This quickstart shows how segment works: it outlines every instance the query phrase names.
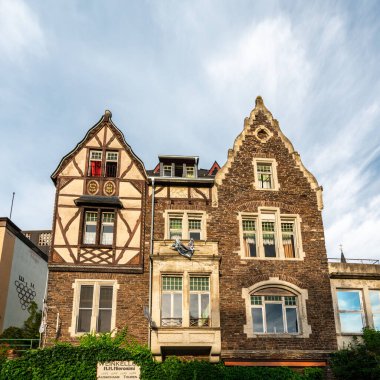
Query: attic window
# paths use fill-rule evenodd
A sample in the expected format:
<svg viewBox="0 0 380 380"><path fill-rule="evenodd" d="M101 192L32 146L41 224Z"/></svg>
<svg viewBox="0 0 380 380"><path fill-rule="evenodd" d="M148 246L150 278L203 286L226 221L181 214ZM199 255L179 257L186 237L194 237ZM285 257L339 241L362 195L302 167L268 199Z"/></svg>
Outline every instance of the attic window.
<svg viewBox="0 0 380 380"><path fill-rule="evenodd" d="M100 176L101 176L102 168L102 151L90 151L89 171L89 176L95 177Z"/></svg>
<svg viewBox="0 0 380 380"><path fill-rule="evenodd" d="M105 151L105 158L102 151L92 150L90 152L89 163L88 176L95 177L99 177L103 175L103 172L105 177L116 177L117 175L118 156L118 152L110 151Z"/></svg>

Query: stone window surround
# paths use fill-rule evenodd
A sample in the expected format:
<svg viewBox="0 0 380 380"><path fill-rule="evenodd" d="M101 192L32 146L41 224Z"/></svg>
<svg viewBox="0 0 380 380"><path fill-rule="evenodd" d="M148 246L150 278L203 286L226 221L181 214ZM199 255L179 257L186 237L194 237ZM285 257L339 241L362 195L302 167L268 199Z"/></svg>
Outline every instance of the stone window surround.
<svg viewBox="0 0 380 380"><path fill-rule="evenodd" d="M78 337L88 333L86 332L76 332L77 317L79 313L80 291L82 285L89 285L94 286L94 299L93 310L91 321L92 332L94 332L96 327L96 322L97 314L93 312L98 309L99 301L99 296L100 286L113 286L112 314L111 321L111 332L115 332L116 322L117 291L120 286L117 282L117 280L81 279L76 279L72 285L74 292L73 297L72 318L71 325L68 330L71 337Z"/></svg>
<svg viewBox="0 0 380 380"><path fill-rule="evenodd" d="M263 191L277 191L281 188L278 182L277 169L277 165L278 165L275 159L273 158L264 158L254 157L252 162L254 169L254 175L255 181L254 179L253 186L254 190ZM262 188L259 186L258 175L257 165L261 163L265 164L269 164L271 165L272 173L272 183L273 187L271 188Z"/></svg>
<svg viewBox="0 0 380 380"><path fill-rule="evenodd" d="M218 290L218 288L214 282L215 276L212 272L208 271L202 272L196 272L185 270L181 273L164 271L160 273L160 282L159 286L160 292L160 319L159 326L161 327L162 296L163 292L163 288L162 283L164 277L178 277L182 278L182 325L180 326L172 326L169 328L179 329L190 326L190 277L204 277L209 279L209 289L208 293L210 294L209 303L209 309L210 327L214 325L212 318L212 313L213 307L215 307L212 303L212 298L211 296L212 292Z"/></svg>
<svg viewBox="0 0 380 380"><path fill-rule="evenodd" d="M185 210L164 210L163 215L165 222L164 239L170 240L170 227L169 225L170 221L170 217L175 217L182 218L182 240L189 240L189 230L188 225L189 215L193 215L201 219L201 240L207 240L206 225L206 212L197 210Z"/></svg>
<svg viewBox="0 0 380 380"><path fill-rule="evenodd" d="M279 277L270 277L269 280L259 282L247 288L242 288L242 297L245 301L247 322L244 326L244 332L247 336L247 338L255 338L259 337L266 338L308 338L312 332L310 326L307 321L306 301L308 298L308 293L307 289L302 289L295 285L285 281L279 280ZM279 288L290 292L297 296L297 309L299 325L299 334L287 333L276 334L268 333L255 333L253 330L253 324L251 310L251 294L260 290L269 289L272 288Z"/></svg>
<svg viewBox="0 0 380 380"><path fill-rule="evenodd" d="M363 310L364 315L362 316L364 325L373 328L374 326L372 315L373 315L372 310L370 299L369 290L376 290L380 291L380 289L373 286L365 285L350 287L350 283L352 285L352 280L344 280L337 284L336 284L331 281L332 294L333 300L335 320L336 331L338 336L361 336L363 333L347 333L341 332L341 328L338 305L337 292L339 290L355 291L353 290L359 291L361 295L361 299Z"/></svg>
<svg viewBox="0 0 380 380"><path fill-rule="evenodd" d="M254 213L246 212L239 212L237 218L239 226L240 249L238 252L242 260L303 260L305 256L302 245L301 226L302 218L297 214L281 214L279 207L258 207L258 212ZM261 228L262 216L265 214L275 214L275 237L277 257L265 257L264 254L262 242L262 232ZM256 225L257 257L249 257L245 255L244 247L243 230L242 221L246 218L255 219ZM286 258L283 247L282 242L281 222L285 221L290 221L294 222L295 232L294 230L295 238L295 258Z"/></svg>

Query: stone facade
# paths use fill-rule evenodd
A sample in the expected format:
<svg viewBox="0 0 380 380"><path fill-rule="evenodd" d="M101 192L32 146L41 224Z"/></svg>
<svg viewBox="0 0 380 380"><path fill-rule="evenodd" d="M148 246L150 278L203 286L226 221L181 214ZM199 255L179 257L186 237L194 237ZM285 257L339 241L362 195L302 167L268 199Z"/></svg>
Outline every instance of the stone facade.
<svg viewBox="0 0 380 380"><path fill-rule="evenodd" d="M115 327L121 328L127 323L130 331L142 342L148 341L156 358L160 360L168 354L209 356L211 361L223 359L233 364L248 362L252 364L268 360L274 363L296 363L301 361L324 366L327 353L336 349L336 336L322 219L322 189L313 176L303 165L298 154L277 123L258 96L254 109L244 123L244 129L236 139L224 166L214 175L197 176L198 158L169 156L148 174L106 114L74 151L64 158L52 178L57 184L54 233L50 266L48 309L49 320L47 338L75 339L75 309L79 307L75 289L87 279L94 290L102 280L114 281L114 303L112 317L116 319ZM114 244L110 247L84 247L80 240L84 233L84 214L100 193L92 194L98 188L103 190L101 202L108 196L113 201L106 207L116 210ZM99 177L100 185L89 187L88 156L90 150L119 151L119 166L126 167L113 179ZM194 253L191 259L179 255L171 245L177 233L185 246L191 245L190 238L195 235ZM139 239L131 240L130 220L139 220ZM105 181L114 181L116 190L111 195L104 193ZM104 127L109 131L108 139L116 146L107 145L107 137L95 137ZM143 315L143 306L149 305L150 331ZM137 211L136 201L142 207L138 219L127 211ZM63 198L62 190L69 180L72 186ZM201 290L193 286L197 281L205 283ZM129 195L130 184L140 189ZM118 257L129 257L118 261L111 258L111 253ZM201 309L202 319L193 316ZM55 320L60 321L60 329L55 328ZM171 280L177 287L166 286ZM83 263L83 250L87 250ZM98 299L94 296L94 308Z"/></svg>

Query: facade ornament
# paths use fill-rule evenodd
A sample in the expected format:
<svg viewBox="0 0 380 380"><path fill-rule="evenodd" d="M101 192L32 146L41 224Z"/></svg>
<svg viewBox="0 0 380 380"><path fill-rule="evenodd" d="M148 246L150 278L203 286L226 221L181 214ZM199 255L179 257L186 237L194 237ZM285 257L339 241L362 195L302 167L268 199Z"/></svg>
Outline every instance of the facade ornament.
<svg viewBox="0 0 380 380"><path fill-rule="evenodd" d="M192 237L190 240L188 246L185 246L181 241L179 238L176 238L174 243L172 245L173 249L177 250L179 254L190 259L192 258L194 251L194 240Z"/></svg>

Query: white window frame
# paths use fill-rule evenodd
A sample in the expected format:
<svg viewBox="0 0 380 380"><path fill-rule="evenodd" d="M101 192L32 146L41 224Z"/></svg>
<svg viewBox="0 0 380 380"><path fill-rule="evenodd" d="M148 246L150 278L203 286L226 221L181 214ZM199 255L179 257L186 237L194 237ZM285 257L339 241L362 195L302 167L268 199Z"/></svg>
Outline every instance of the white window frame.
<svg viewBox="0 0 380 380"><path fill-rule="evenodd" d="M173 168L171 164L163 164L163 170L162 172L164 177L172 177L173 175ZM165 174L165 170L169 170L167 169L170 168L170 175Z"/></svg>
<svg viewBox="0 0 380 380"><path fill-rule="evenodd" d="M206 212L201 212L190 210L173 210L167 211L167 209L164 213L165 225L165 239L172 240L170 236L170 218L178 219L182 219L182 235L181 239L185 240L189 240L192 230L189 226L189 220L201 220L201 230L194 230L194 232L200 232L200 241L207 240L206 229Z"/></svg>
<svg viewBox="0 0 380 380"><path fill-rule="evenodd" d="M345 335L360 335L362 334L361 330L360 332L346 331L342 331L342 325L340 315L343 314L360 314L362 322L362 328L366 326L366 322L364 305L363 300L363 289L357 289L343 288L337 287L335 290L336 304L337 316L337 320L339 324L339 330L340 334ZM360 306L360 310L348 310L340 309L339 307L339 303L338 292L347 292L358 293L359 295Z"/></svg>
<svg viewBox="0 0 380 380"><path fill-rule="evenodd" d="M269 287L267 296L263 295L251 294L251 297L261 297L261 304L253 304L251 301L251 309L257 309L261 311L262 318L263 324L263 332L254 331L255 334L265 334L288 334L297 335L300 333L299 328L298 303L298 296L292 293L288 295L284 295L272 294ZM282 320L284 332L268 332L268 329L266 317L266 304L276 304L281 305L282 309ZM288 309L295 309L296 311L297 326L298 332L288 332L288 327L287 323L286 310ZM286 297L294 297L296 301L296 305L286 305ZM264 299L268 296L275 296L280 297L280 300L268 300ZM254 325L252 329L254 330Z"/></svg>
<svg viewBox="0 0 380 380"><path fill-rule="evenodd" d="M115 176L108 178L114 178L117 176L118 168L119 156L119 152L115 151L106 151L106 154L104 166L104 175L102 176L106 177L107 175L107 162L116 162L116 171ZM116 155L116 158L109 158L109 154Z"/></svg>
<svg viewBox="0 0 380 380"><path fill-rule="evenodd" d="M372 292L376 292L380 299L380 289L369 288L369 293L368 293L370 301L369 302L369 310L370 310L368 314L370 314L371 318L370 319L370 323L372 323L372 328L375 328L375 314L380 320L380 310L374 310L370 297L370 293ZM380 331L380 326L379 329Z"/></svg>
<svg viewBox="0 0 380 380"><path fill-rule="evenodd" d="M306 302L308 298L308 293L307 289L300 289L297 285L281 280L277 277L270 277L269 280L263 281L256 283L250 287L242 289L242 298L244 299L246 307L246 320L247 322L244 326L244 332L248 338L255 338L259 336L263 336L276 338L280 337L291 338L289 337L308 338L312 332L311 327L308 323L307 317ZM254 295L259 292L268 292L268 296L273 288L282 290L296 297L297 309L298 333L258 333L253 331L253 322L251 310L253 305L251 305L251 295ZM283 318L285 312L283 309Z"/></svg>
<svg viewBox="0 0 380 380"><path fill-rule="evenodd" d="M186 164L186 178L193 178L197 177L195 175L195 166L187 166Z"/></svg>
<svg viewBox="0 0 380 380"><path fill-rule="evenodd" d="M254 181L253 186L255 190L264 191L277 191L281 188L280 187L278 180L277 171L277 163L275 159L271 158L253 158L254 176ZM259 164L270 165L271 169L271 187L269 188L262 188L260 185L258 171L258 165L261 165Z"/></svg>
<svg viewBox="0 0 380 380"><path fill-rule="evenodd" d="M302 220L298 214L281 214L279 208L270 207L272 208L259 207L257 213L239 212L237 218L239 225L240 249L239 254L241 259L248 260L303 260L305 255L303 251L301 232L301 224ZM249 256L246 254L243 225L243 220L251 220L255 222L256 246L256 257ZM262 223L266 221L274 222L274 233L276 257L266 257L264 249L263 228ZM295 257L285 257L285 253L283 241L282 223L293 223L294 245L294 249Z"/></svg>
<svg viewBox="0 0 380 380"><path fill-rule="evenodd" d="M100 286L113 286L112 306L111 323L111 327L110 332L115 332L116 322L117 289L119 289L119 285L116 280L77 280L71 285L74 291L73 301L72 318L71 325L69 329L70 336L74 337L81 336L89 332L77 332L77 319L79 315L80 295L82 285L92 286L94 287L93 294L92 312L91 319L91 324L90 333L96 333L97 325L97 321L99 313L99 308Z"/></svg>
<svg viewBox="0 0 380 380"><path fill-rule="evenodd" d="M210 277L208 276L194 275L190 275L189 278L189 313L190 327L195 327L210 326L211 306L210 283ZM204 278L208 279L208 290L191 290L191 278ZM198 313L196 324L194 324L195 320L192 322L190 314L191 295L197 295L198 307L197 309ZM202 317L201 312L202 307L201 303L202 295L208 295L208 318Z"/></svg>
<svg viewBox="0 0 380 380"><path fill-rule="evenodd" d="M184 315L184 280L182 275L177 275L165 274L161 276L161 284L160 289L161 287L160 306L160 327L182 327L183 323ZM173 319L173 323L169 323L163 324L163 318L162 314L163 306L162 304L163 300L163 295L170 295L170 317L164 319ZM181 278L181 290L174 289L168 290L164 290L163 287L164 278ZM174 317L174 294L181 294L181 317ZM175 323L174 319L180 319L179 323Z"/></svg>

